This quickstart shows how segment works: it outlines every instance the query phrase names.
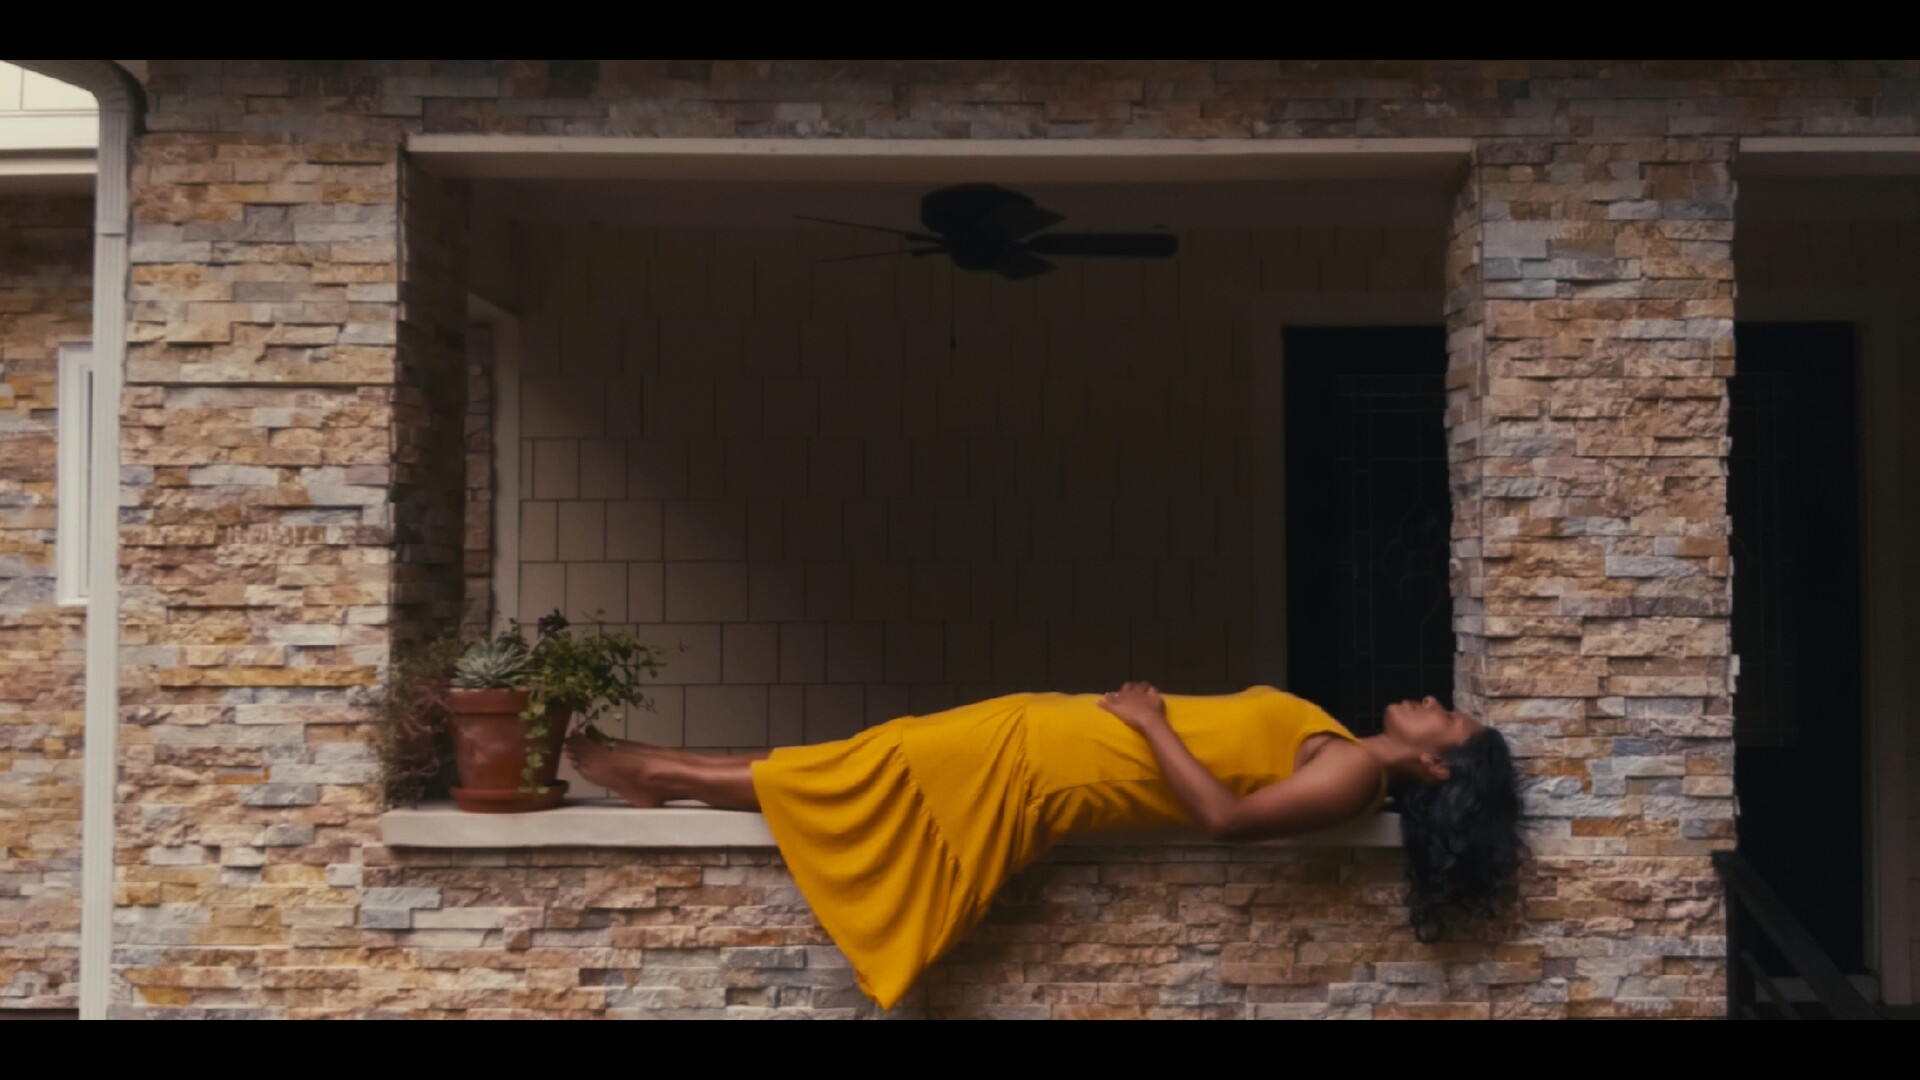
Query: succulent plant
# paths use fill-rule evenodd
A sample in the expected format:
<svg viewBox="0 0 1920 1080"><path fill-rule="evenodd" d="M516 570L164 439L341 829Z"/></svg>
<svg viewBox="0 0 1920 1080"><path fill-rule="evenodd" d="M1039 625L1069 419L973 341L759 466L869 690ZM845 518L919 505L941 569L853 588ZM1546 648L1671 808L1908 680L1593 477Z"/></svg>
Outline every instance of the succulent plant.
<svg viewBox="0 0 1920 1080"><path fill-rule="evenodd" d="M470 647L456 664L452 684L456 688L466 690L516 689L522 681L528 666L530 654L525 642L513 636L504 636L476 643Z"/></svg>
<svg viewBox="0 0 1920 1080"><path fill-rule="evenodd" d="M537 620L535 640L529 645L523 625L514 619L503 634L472 644L454 665L451 687L462 690L524 690L527 701L520 715L526 740L521 791L544 794L548 789L540 774L550 763L551 721L555 708L579 719L586 729L600 712L631 706L652 707L640 689L644 679L655 676L664 662L664 649L642 642L628 630L602 629L576 636L566 619L557 611Z"/></svg>

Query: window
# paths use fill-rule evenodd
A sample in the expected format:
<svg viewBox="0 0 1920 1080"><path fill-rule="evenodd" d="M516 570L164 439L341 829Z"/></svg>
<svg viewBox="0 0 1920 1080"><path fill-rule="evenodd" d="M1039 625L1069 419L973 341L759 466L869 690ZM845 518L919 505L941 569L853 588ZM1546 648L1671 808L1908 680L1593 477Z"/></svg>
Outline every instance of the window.
<svg viewBox="0 0 1920 1080"><path fill-rule="evenodd" d="M88 594L91 482L93 455L93 373L91 344L68 343L60 349L56 395L57 422L56 493L57 508L56 557L56 588L60 603L85 603Z"/></svg>
<svg viewBox="0 0 1920 1080"><path fill-rule="evenodd" d="M1288 648L1286 686L1326 709L1358 735L1378 732L1387 702L1431 694L1448 701L1454 685L1453 607L1448 576L1452 508L1445 431L1447 347L1445 329L1438 326L1370 327L1294 327L1284 330L1285 476Z"/></svg>

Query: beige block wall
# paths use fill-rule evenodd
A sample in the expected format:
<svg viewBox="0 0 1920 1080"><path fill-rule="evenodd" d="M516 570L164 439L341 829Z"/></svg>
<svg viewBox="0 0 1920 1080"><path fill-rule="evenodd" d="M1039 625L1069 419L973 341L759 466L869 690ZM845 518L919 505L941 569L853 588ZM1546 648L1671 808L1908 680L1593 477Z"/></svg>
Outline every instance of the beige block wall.
<svg viewBox="0 0 1920 1080"><path fill-rule="evenodd" d="M1027 284L956 272L937 260L878 259L818 266L856 242L840 231L694 230L523 225L519 617L528 621L558 606L576 621L601 618L686 650L673 656L654 695L656 708L604 726L656 742L738 750L843 737L871 724L1018 689L1095 690L1134 676L1185 692L1216 692L1260 681L1254 650L1253 428L1276 419L1253 399L1257 295L1432 291L1439 311L1441 228L1287 228L1189 233L1176 263L1072 263Z"/></svg>
<svg viewBox="0 0 1920 1080"><path fill-rule="evenodd" d="M1920 438L1910 421L1920 410L1920 381L1911 374L1920 357L1920 186L1906 180L1839 184L1777 184L1756 196L1758 220L1742 223L1736 258L1744 298L1741 317L1858 320L1867 323L1862 364L1866 448L1864 486L1870 555L1881 553L1883 561L1869 564L1869 717L1872 724L1893 723L1904 728L1904 812L1891 841L1905 846L1905 912L1883 914L1906 922L1891 929L1909 940L1909 1001L1920 997L1920 801L1911 794L1920 790L1920 562L1912 538L1920 533L1920 504L1912 500L1913 477L1920 476ZM1868 769L1876 767L1870 744Z"/></svg>

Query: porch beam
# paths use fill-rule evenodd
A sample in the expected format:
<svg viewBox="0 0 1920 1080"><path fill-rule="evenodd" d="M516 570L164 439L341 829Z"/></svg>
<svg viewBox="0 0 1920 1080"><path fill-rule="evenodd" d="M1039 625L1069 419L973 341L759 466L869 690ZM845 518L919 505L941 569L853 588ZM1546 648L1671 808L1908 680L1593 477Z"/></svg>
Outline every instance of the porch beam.
<svg viewBox="0 0 1920 1080"><path fill-rule="evenodd" d="M1462 166L1472 152L1471 139L1433 138L1261 139L886 139L567 137L416 133L408 138L407 151L445 177L502 179L623 179L798 182L962 182L987 179L1008 182L1114 183L1446 177Z"/></svg>
<svg viewBox="0 0 1920 1080"><path fill-rule="evenodd" d="M1829 137L1767 137L1746 137L1739 140L1733 169L1738 177L1771 177L1920 176L1920 136L1879 137L1863 136Z"/></svg>

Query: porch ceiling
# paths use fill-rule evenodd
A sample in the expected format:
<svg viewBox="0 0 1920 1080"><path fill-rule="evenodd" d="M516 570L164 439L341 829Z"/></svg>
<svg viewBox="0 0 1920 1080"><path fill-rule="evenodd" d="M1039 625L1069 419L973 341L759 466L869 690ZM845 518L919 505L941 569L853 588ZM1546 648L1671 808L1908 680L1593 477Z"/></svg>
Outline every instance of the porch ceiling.
<svg viewBox="0 0 1920 1080"><path fill-rule="evenodd" d="M944 179L914 183L847 179L840 182L775 183L742 181L638 180L475 180L475 213L543 224L592 223L650 227L757 229L847 229L798 221L800 216L918 229L920 198ZM1244 229L1355 226L1444 228L1452 196L1448 185L1430 177L1353 180L1299 180L1075 184L1016 182L1019 190L1066 217L1065 229ZM860 231L858 241L875 248L897 244L893 238Z"/></svg>

